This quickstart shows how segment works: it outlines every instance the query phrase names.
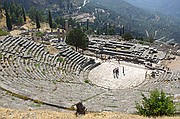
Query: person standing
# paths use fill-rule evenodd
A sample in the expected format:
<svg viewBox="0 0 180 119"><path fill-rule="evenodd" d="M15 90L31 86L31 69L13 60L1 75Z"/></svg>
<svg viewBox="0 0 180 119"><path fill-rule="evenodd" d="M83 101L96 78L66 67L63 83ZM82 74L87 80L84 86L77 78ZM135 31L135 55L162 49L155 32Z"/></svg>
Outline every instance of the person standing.
<svg viewBox="0 0 180 119"><path fill-rule="evenodd" d="M119 68L117 68L119 67L115 68L116 77L119 78Z"/></svg>
<svg viewBox="0 0 180 119"><path fill-rule="evenodd" d="M116 71L116 76L118 79L119 75L119 68L117 66Z"/></svg>
<svg viewBox="0 0 180 119"><path fill-rule="evenodd" d="M115 80L116 77L116 69L113 69L113 76Z"/></svg>
<svg viewBox="0 0 180 119"><path fill-rule="evenodd" d="M123 74L125 77L124 65L123 67Z"/></svg>

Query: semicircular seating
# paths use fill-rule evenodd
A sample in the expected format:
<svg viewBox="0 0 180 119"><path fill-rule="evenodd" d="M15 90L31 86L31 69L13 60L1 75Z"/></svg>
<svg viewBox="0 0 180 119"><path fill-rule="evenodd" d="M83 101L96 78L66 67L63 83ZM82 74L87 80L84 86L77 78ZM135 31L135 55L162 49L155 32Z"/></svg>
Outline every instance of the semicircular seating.
<svg viewBox="0 0 180 119"><path fill-rule="evenodd" d="M8 36L6 37L1 37L0 40L0 86L4 89L16 94L23 95L28 97L34 99L42 100L46 102L58 104L61 99L64 105L69 104L73 104L81 100L78 98L74 98L79 96L82 98L88 97L90 95L86 92L89 92L89 88L93 91L101 92L105 90L95 86L90 86L84 83L84 77L80 74L85 72L83 70L79 71L83 64L84 64L89 60L79 53L76 52L69 48L68 46L63 49L57 54L51 55L46 49L46 45L34 42L30 38L20 37L12 37ZM84 92L78 91L74 94L70 94L75 92L71 90L79 90L78 84ZM65 96L67 90L70 90L69 95ZM72 96L72 99L69 99L69 101L66 101L66 97L69 98ZM96 63L94 62L88 65L93 65ZM60 58L63 58L61 62ZM91 93L94 95L95 93Z"/></svg>

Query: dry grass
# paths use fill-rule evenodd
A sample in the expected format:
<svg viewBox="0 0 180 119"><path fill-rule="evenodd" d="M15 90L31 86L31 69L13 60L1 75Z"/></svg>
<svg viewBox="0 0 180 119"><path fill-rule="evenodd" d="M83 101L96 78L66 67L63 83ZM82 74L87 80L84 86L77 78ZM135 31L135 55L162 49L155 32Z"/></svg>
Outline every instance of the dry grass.
<svg viewBox="0 0 180 119"><path fill-rule="evenodd" d="M6 22L5 11L1 11L3 12L0 14L2 18L0 20L0 28L2 28L6 26Z"/></svg>
<svg viewBox="0 0 180 119"><path fill-rule="evenodd" d="M149 118L140 116L138 115L127 114L119 113L106 112L98 113L89 113L84 116L84 115L76 117L74 113L75 112L58 112L46 110L33 110L29 111L15 110L10 109L0 108L0 119L4 118L5 119L23 119L21 118L28 119L80 119L78 118L83 119L149 119ZM180 117L159 117L157 118L150 118L152 119L180 119Z"/></svg>
<svg viewBox="0 0 180 119"><path fill-rule="evenodd" d="M49 45L48 47L47 45L47 50L48 50L50 54L54 55L59 53L59 50L54 47Z"/></svg>
<svg viewBox="0 0 180 119"><path fill-rule="evenodd" d="M180 57L178 56L177 55L175 60L167 61L167 66L171 69L176 71L180 71Z"/></svg>

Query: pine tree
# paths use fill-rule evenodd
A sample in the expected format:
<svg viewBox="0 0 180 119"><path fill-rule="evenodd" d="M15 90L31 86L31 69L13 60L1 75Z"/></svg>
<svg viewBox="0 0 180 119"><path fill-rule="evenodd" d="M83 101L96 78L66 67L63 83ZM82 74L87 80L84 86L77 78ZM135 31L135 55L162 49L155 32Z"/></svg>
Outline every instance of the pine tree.
<svg viewBox="0 0 180 119"><path fill-rule="evenodd" d="M12 29L12 26L11 19L7 11L6 12L6 24L9 31L13 30Z"/></svg>
<svg viewBox="0 0 180 119"><path fill-rule="evenodd" d="M36 12L36 27L39 31L40 26L39 17L38 19L38 14Z"/></svg>
<svg viewBox="0 0 180 119"><path fill-rule="evenodd" d="M53 29L52 20L52 16L50 10L49 11L49 19L48 17L49 21L49 25L51 29L51 34L52 32L52 27Z"/></svg>

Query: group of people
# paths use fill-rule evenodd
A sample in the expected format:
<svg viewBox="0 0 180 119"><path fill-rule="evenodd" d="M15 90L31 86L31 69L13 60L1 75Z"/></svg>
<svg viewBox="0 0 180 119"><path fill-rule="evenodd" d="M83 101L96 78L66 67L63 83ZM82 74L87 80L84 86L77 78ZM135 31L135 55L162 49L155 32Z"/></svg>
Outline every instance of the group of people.
<svg viewBox="0 0 180 119"><path fill-rule="evenodd" d="M114 70L113 68L113 74L114 78L118 78L119 76L119 68L117 66Z"/></svg>
<svg viewBox="0 0 180 119"><path fill-rule="evenodd" d="M114 78L117 78L118 80L119 76L119 67L117 67L113 69L113 74ZM125 75L124 66L123 68L122 66L122 72L125 77Z"/></svg>

